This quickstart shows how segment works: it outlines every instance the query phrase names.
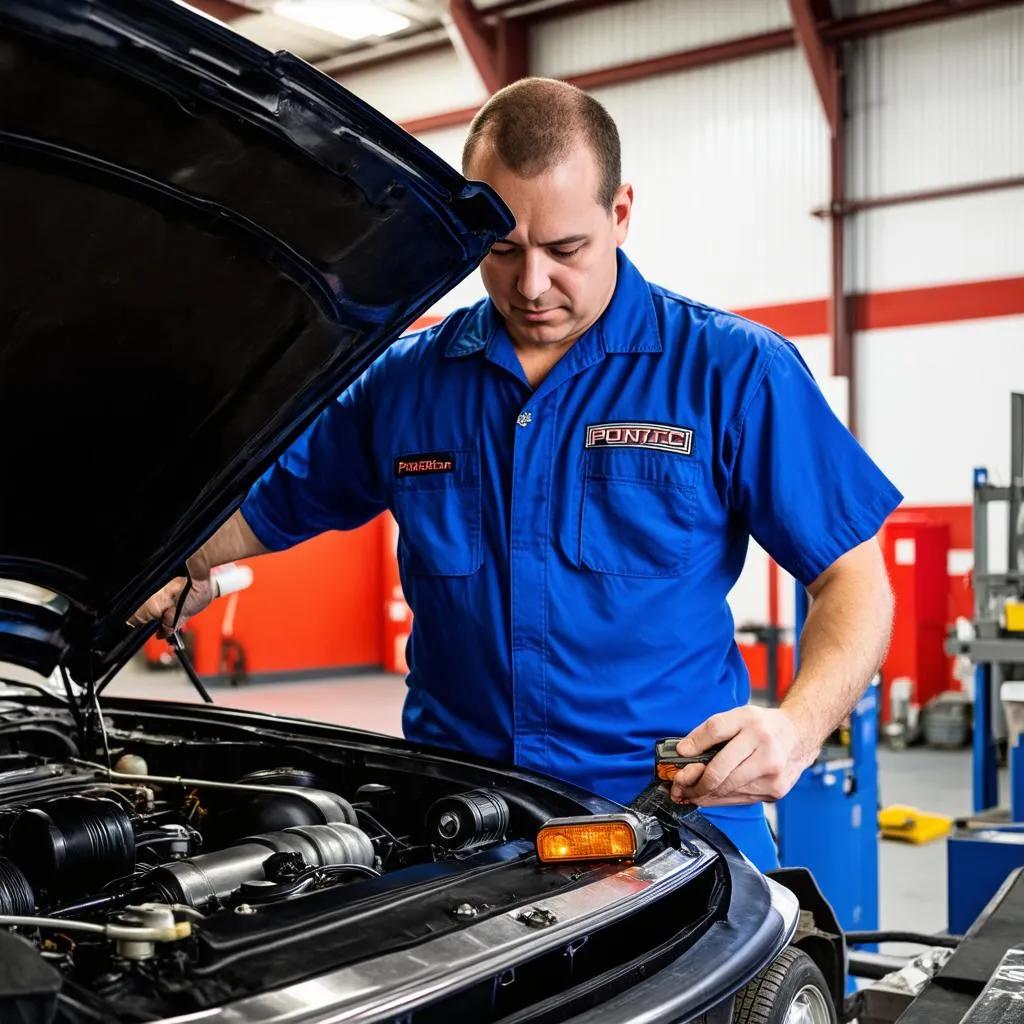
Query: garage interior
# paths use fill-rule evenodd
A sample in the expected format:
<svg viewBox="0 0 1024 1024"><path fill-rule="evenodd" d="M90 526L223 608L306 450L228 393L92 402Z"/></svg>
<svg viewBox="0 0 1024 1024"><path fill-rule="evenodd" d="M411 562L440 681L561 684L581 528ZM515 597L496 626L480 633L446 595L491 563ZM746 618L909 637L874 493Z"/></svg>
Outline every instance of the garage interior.
<svg viewBox="0 0 1024 1024"><path fill-rule="evenodd" d="M974 682L966 656L946 653L946 633L973 619L972 473L978 465L1006 483L1011 459L1011 392L1024 381L1024 5L762 0L636 0L629 2L409 1L358 5L198 0L193 5L271 50L289 50L328 73L457 166L465 128L489 91L528 73L564 78L595 93L621 124L624 172L636 184L638 208L627 250L650 278L763 323L792 339L847 424L906 496L883 541L897 599L894 638L879 681L879 788L882 807L905 807L952 821L987 808L973 805L969 702ZM220 702L400 735L404 646L411 620L398 583L392 523L384 517L351 534L330 534L253 562L253 585L223 608L212 607L188 626L195 666ZM753 545L731 602L756 698L781 697L793 668L794 582ZM945 844L941 837L925 844L880 840L877 927L933 932L947 929ZM164 643L153 639L141 659L112 684L111 693L195 697ZM1006 567L1009 508L991 509L992 570ZM475 274L432 309L428 322L484 294ZM674 239L682 226L713 249L682 256ZM1005 716L998 698L991 703L995 736L1005 748ZM365 13L368 39L343 34ZM936 743L925 742L929 708Z"/></svg>
<svg viewBox="0 0 1024 1024"><path fill-rule="evenodd" d="M906 497L880 537L897 605L892 640L877 681L823 759L770 814L786 862L808 864L846 930L961 934L1013 870L1024 866L1024 721L1024 3L999 0L345 0L188 0L188 5L271 51L288 50L344 85L457 168L467 126L488 95L528 74L564 79L594 94L610 111L622 132L624 172L638 196L626 252L651 281L764 324L794 342L838 416ZM395 522L384 514L358 530L321 536L292 550L247 561L252 581L187 623L182 642L215 703L400 736L410 612L398 578ZM730 603L756 703L777 705L792 677L807 595L754 542ZM109 695L199 700L169 645L155 635L110 685ZM425 327L485 295L475 272L416 323ZM917 944L885 942L881 955L919 953Z"/></svg>
<svg viewBox="0 0 1024 1024"><path fill-rule="evenodd" d="M271 50L287 49L325 71L457 166L465 128L487 93L528 73L564 78L594 92L621 124L625 174L636 184L638 208L627 250L650 278L770 326L794 341L835 408L906 497L882 539L896 596L895 635L878 686L880 803L941 819L928 843L880 839L876 926L937 933L948 928L945 828L978 812L971 733L974 664L948 645L974 620L973 471L986 466L993 482L1010 482L1012 393L1024 379L1024 4L871 0L639 0L627 1L409 0L371 4L196 0L193 5ZM394 524L384 517L351 534L331 534L253 562L252 587L196 618L186 630L197 670L220 702L400 735L404 646L411 621L396 574ZM781 698L793 669L794 583L754 545L730 602L757 701ZM110 691L195 699L164 643L154 639ZM1024 664L1024 631L998 655L990 705L996 754L1006 760L1007 726L998 687ZM990 505L989 572L1006 571L1011 509ZM476 274L445 297L424 321L431 322L484 294ZM705 245L681 252L675 240L682 226ZM998 768L1002 806L1009 810L1008 767ZM850 835L825 837L840 862Z"/></svg>

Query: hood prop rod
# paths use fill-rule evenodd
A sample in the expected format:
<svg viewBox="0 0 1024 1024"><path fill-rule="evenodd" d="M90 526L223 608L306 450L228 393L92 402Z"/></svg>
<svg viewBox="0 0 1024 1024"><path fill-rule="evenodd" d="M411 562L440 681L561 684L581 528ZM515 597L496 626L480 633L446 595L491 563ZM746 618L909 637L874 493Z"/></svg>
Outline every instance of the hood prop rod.
<svg viewBox="0 0 1024 1024"><path fill-rule="evenodd" d="M185 583L177 601L172 629L167 639L170 646L193 686L206 704L214 704L213 700L203 684L191 663L185 650L178 631L178 624L186 597L192 588L192 579L186 565Z"/></svg>

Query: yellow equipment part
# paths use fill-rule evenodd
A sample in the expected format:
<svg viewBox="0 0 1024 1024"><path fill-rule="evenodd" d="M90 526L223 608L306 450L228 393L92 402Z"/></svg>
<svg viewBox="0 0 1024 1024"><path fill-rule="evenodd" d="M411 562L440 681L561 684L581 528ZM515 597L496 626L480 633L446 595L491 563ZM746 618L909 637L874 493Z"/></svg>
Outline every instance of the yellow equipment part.
<svg viewBox="0 0 1024 1024"><path fill-rule="evenodd" d="M878 823L883 838L896 840L916 844L924 844L946 836L952 830L953 818L927 812L905 805L894 805L880 811L878 815Z"/></svg>
<svg viewBox="0 0 1024 1024"><path fill-rule="evenodd" d="M1019 632L1024 633L1024 602L1011 600L1006 602L1004 609L1006 628L1007 632Z"/></svg>

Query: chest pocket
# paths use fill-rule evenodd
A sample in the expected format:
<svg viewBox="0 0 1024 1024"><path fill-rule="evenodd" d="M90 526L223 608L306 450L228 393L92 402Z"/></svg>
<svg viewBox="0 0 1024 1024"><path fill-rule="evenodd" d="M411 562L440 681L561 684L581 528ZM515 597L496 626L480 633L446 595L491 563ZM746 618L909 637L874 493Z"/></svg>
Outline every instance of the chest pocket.
<svg viewBox="0 0 1024 1024"><path fill-rule="evenodd" d="M637 577L669 577L681 575L688 565L696 512L699 465L693 458L661 450L623 449L591 449L584 452L582 499L579 540L579 566L595 572Z"/></svg>
<svg viewBox="0 0 1024 1024"><path fill-rule="evenodd" d="M482 537L481 490L478 452L474 449L450 449L443 452L398 455L395 459L394 512L400 529L399 554L408 573L421 576L461 576L476 573L482 565ZM451 469L444 468L450 459Z"/></svg>

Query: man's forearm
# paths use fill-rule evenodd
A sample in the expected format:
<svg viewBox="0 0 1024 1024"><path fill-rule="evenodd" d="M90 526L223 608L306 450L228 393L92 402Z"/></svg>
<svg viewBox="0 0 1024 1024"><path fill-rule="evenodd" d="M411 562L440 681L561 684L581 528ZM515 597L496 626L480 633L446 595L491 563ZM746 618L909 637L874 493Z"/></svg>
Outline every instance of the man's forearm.
<svg viewBox="0 0 1024 1024"><path fill-rule="evenodd" d="M188 561L189 570L196 576L205 578L213 567L229 562L268 553L268 549L257 538L245 520L240 510L236 510L232 515L191 557Z"/></svg>
<svg viewBox="0 0 1024 1024"><path fill-rule="evenodd" d="M876 541L871 541L852 552L812 589L813 599L800 639L799 671L781 707L796 720L801 733L816 752L836 727L846 718L862 695L884 658L891 635L893 601L883 560Z"/></svg>

